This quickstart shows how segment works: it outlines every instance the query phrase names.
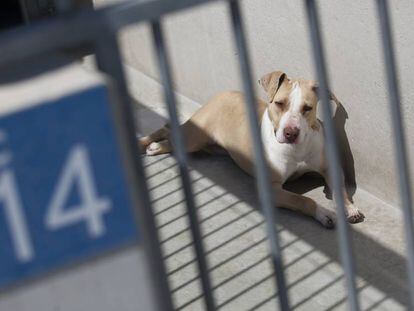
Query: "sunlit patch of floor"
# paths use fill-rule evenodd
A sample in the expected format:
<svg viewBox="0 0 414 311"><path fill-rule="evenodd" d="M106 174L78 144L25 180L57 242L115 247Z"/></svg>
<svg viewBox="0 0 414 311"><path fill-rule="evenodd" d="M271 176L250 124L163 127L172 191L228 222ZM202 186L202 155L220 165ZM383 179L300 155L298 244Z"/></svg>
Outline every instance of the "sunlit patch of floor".
<svg viewBox="0 0 414 311"><path fill-rule="evenodd" d="M202 155L192 159L191 176L208 264L212 282L214 297L220 310L275 310L278 306L278 297L269 256L264 220L258 208L253 180L242 172L227 157L210 157ZM292 310L345 310L347 306L347 293L345 288L343 271L340 265L335 231L326 230L312 220L291 212L281 211L277 228L281 240L287 284ZM200 282L180 179L174 159L168 155L144 157L150 192L175 306L179 310L203 310L202 293ZM407 302L404 298L405 282L400 266L396 274L395 266L404 264L404 247L401 242L392 249L387 249L387 239L381 245L383 237L375 235L377 229L369 230L370 225L387 227L388 223L373 222L385 214L398 222L398 213L384 210L389 207L383 206L361 191L361 195L356 195L356 201L366 203L364 210L368 222L352 227L357 229L354 233L355 252L358 263L357 284L362 310L405 310ZM327 202L320 187L310 192L315 199ZM400 235L399 228L388 228L388 234ZM379 258L392 253L392 258ZM363 251L367 244L365 255Z"/></svg>

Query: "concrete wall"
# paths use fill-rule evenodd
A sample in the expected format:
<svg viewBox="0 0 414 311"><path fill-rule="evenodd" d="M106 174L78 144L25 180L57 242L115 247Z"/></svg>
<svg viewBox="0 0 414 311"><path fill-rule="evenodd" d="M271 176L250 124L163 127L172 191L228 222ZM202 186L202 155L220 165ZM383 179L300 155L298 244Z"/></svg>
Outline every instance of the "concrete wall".
<svg viewBox="0 0 414 311"><path fill-rule="evenodd" d="M343 103L348 115L345 127L355 162L356 179L359 186L393 205L399 201L394 169L392 133L388 111L387 93L375 1L332 1L319 1L320 12L332 90ZM241 89L237 60L237 54L233 40L225 2L218 2L169 16L165 20L165 28L173 66L177 91L201 104L218 91L228 89ZM254 79L258 79L261 75L278 68L293 77L316 78L308 35L307 22L302 0L243 0L242 4L253 66ZM411 104L414 98L413 78L414 32L412 17L414 13L414 3L408 0L390 1L394 29L408 141L412 143L414 136L414 110ZM149 29L145 25L132 27L121 35L126 64L157 80L157 69L153 54ZM412 155L414 147L411 143L409 148ZM260 96L264 97L264 92L258 90Z"/></svg>

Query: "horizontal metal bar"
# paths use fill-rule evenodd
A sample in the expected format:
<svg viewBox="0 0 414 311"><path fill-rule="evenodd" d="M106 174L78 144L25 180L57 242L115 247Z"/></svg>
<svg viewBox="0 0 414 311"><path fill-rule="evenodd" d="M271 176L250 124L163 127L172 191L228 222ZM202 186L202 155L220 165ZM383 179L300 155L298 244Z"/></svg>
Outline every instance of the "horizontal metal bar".
<svg viewBox="0 0 414 311"><path fill-rule="evenodd" d="M91 42L103 32L101 31L108 30L100 15L92 11L80 12L75 18L67 18L61 17L35 23L29 27L27 26L8 31L0 36L0 67L27 58L41 54L48 53L55 50L72 47L88 41Z"/></svg>
<svg viewBox="0 0 414 311"><path fill-rule="evenodd" d="M73 9L74 3L73 5L73 1L69 0L55 0L56 5L56 9L58 13L66 13Z"/></svg>
<svg viewBox="0 0 414 311"><path fill-rule="evenodd" d="M192 235L194 242L194 246L199 270L201 278L201 283L203 291L205 304L208 311L216 310L208 269L207 260L205 252L200 229L198 216L192 189L190 176L188 170L188 161L184 138L181 131L176 106L176 99L173 90L173 83L168 58L167 50L163 36L162 28L160 22L152 22L152 29L155 49L157 53L161 77L164 87L164 92L170 120L171 135L174 148L173 152L175 156L180 174L185 197L188 216Z"/></svg>
<svg viewBox="0 0 414 311"><path fill-rule="evenodd" d="M143 21L156 20L167 14L195 7L204 4L215 2L219 0L172 0L168 1L162 0L150 0L142 1L130 0L107 8L103 12L108 20L109 20L112 28L117 30L126 26Z"/></svg>
<svg viewBox="0 0 414 311"><path fill-rule="evenodd" d="M0 67L27 57L49 52L53 50L75 46L85 42L93 42L95 37L99 37L102 33L108 29L113 32L117 32L122 28L131 24L145 21L154 20L166 14L207 3L218 1L219 0L176 0L172 1L156 0L148 0L144 1L130 0L119 4L115 4L95 11L91 10L84 10L72 15L59 17L37 22L29 27L22 27L3 33L0 37Z"/></svg>
<svg viewBox="0 0 414 311"><path fill-rule="evenodd" d="M407 248L407 268L409 276L410 309L414 309L414 239L413 216L412 208L413 206L410 175L410 170L405 140L404 121L402 117L399 88L391 28L390 19L386 0L377 0L380 27L382 35L382 39L386 73L389 92L390 107L393 129L395 138L394 141L396 153L396 159L399 175L399 182L403 214L404 226Z"/></svg>
<svg viewBox="0 0 414 311"><path fill-rule="evenodd" d="M241 74L243 78L243 84L246 95L246 106L250 128L252 146L254 153L257 189L263 214L266 222L267 233L269 240L273 266L276 277L276 283L279 293L279 301L281 310L289 310L289 305L283 267L281 250L279 238L275 228L275 215L277 212L273 200L272 191L268 169L264 153L258 119L256 99L252 83L250 66L246 40L245 38L242 19L240 9L237 0L229 1L233 30L239 56Z"/></svg>
<svg viewBox="0 0 414 311"><path fill-rule="evenodd" d="M355 282L355 268L352 247L352 242L347 221L346 213L343 194L344 181L339 160L337 138L331 110L329 92L328 77L325 65L325 59L319 25L317 9L314 0L306 0L306 9L308 17L311 40L319 84L319 95L321 102L323 111L325 135L327 142L325 145L326 153L329 166L329 174L331 182L333 194L337 207L338 223L338 239L340 250L341 260L343 265L349 297L349 306L351 310L355 311L359 310L358 297Z"/></svg>

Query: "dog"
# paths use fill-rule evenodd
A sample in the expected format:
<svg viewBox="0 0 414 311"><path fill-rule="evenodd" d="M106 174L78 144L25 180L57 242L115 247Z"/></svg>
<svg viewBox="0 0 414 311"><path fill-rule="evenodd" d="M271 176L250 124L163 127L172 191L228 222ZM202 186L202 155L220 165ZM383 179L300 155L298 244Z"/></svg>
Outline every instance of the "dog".
<svg viewBox="0 0 414 311"><path fill-rule="evenodd" d="M276 71L263 76L259 81L267 95L269 101L257 100L257 110L260 121L262 139L266 157L270 170L275 199L277 206L300 212L314 218L327 228L335 227L336 217L335 212L318 204L311 198L285 190L282 186L289 178L298 177L307 172L316 172L323 176L329 187L328 166L324 151L324 135L321 121L317 119L318 89L317 83L311 80L295 79L288 78L284 72ZM254 176L254 166L252 146L243 93L236 91L227 91L218 94L193 114L191 118L180 126L185 140L187 152L196 152L202 150L211 152L219 148L226 151L239 167L249 174ZM138 140L142 152L148 155L157 155L171 152L170 131L168 125ZM348 222L353 223L363 222L365 216L354 205L344 187L343 192L347 218ZM331 93L331 99L338 103L336 97Z"/></svg>

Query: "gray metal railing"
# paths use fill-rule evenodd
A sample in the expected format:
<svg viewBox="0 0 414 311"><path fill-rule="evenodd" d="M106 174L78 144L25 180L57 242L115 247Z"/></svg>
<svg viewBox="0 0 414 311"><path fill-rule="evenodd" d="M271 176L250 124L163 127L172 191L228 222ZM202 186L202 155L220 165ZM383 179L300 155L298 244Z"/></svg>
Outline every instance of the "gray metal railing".
<svg viewBox="0 0 414 311"><path fill-rule="evenodd" d="M398 82L397 72L394 53L393 42L387 4L387 0L377 0L380 26L383 42L383 48L390 101L390 108L395 139L396 163L398 168L401 193L401 200L404 217L404 227L407 246L407 264L409 279L410 309L414 309L414 235L412 205L412 197L409 165L405 140L403 121L400 104L400 100Z"/></svg>
<svg viewBox="0 0 414 311"><path fill-rule="evenodd" d="M249 116L250 131L254 152L254 157L257 185L257 189L262 209L266 223L267 232L269 240L273 266L276 277L279 301L282 310L289 310L289 305L287 291L285 282L283 265L279 239L275 229L275 217L278 211L274 207L271 184L263 149L256 107L252 78L249 61L248 50L244 33L241 14L237 0L229 1L234 34L239 54L240 67L243 80L243 84L246 95L246 110Z"/></svg>
<svg viewBox="0 0 414 311"><path fill-rule="evenodd" d="M165 99L167 104L171 127L172 134L172 138L175 149L174 153L176 158L184 190L186 204L190 222L190 227L194 242L198 267L200 271L201 282L207 310L215 310L215 306L210 279L209 280L208 268L201 235L194 197L191 185L191 181L187 167L188 163L184 139L182 134L176 109L176 102L173 90L172 76L171 76L167 53L160 21L152 22L153 38L158 58L161 76L165 91Z"/></svg>
<svg viewBox="0 0 414 311"><path fill-rule="evenodd" d="M187 168L187 157L184 147L184 141L180 130L167 51L164 43L161 24L162 17L166 14L215 1L213 0L156 0L152 1L128 1L96 11L83 11L69 17L55 19L39 23L30 28L11 31L0 36L0 67L10 65L24 59L68 47L72 47L86 43L92 43L96 48L97 60L99 69L112 76L116 84L118 97L127 130L131 152L138 153L129 98L117 41L117 34L120 29L134 23L147 22L152 25L152 34L157 52L161 76L165 91L165 97L170 118L173 141L176 149L175 153L182 181L201 280L204 300L207 310L217 310L216 306L198 221L190 178ZM261 140L257 114L254 103L255 99L247 45L243 28L243 20L237 0L221 0L228 3L240 65L254 150L257 187L263 212L266 222L272 260L278 292L279 305L282 310L290 310L288 292L286 287L279 238L275 228L277 217ZM359 310L358 294L355 283L356 274L350 232L346 219L344 201L341 190L343 181L339 163L338 145L331 114L328 89L329 83L319 26L317 8L314 0L304 0L309 23L310 34L319 84L319 90L324 114L327 154L334 197L338 208L338 239L348 292L349 306L351 310ZM383 48L390 95L390 104L396 144L396 156L399 172L407 247L408 268L410 284L411 309L414 309L414 233L412 217L412 198L403 122L402 121L396 68L392 42L392 36L386 0L375 0L378 5L379 18L383 41ZM160 248L154 247L152 253L154 264L157 268L156 283L159 289L160 300L163 309L172 311L173 307L162 261ZM136 156L135 167L138 184L140 188L142 208L151 214L151 208L148 197L141 159ZM157 235L154 223L150 223L154 237Z"/></svg>
<svg viewBox="0 0 414 311"><path fill-rule="evenodd" d="M317 74L319 82L319 95L322 106L324 121L324 129L327 142L325 146L327 158L329 166L329 177L331 181L333 196L336 202L338 219L338 240L340 248L340 253L344 271L349 297L350 310L359 310L358 297L355 282L355 271L349 227L347 221L346 212L342 190L344 183L339 160L337 138L334 123L332 119L332 113L330 104L329 85L325 63L325 59L319 27L317 8L314 0L306 0L306 6L310 29L310 36L312 44Z"/></svg>

